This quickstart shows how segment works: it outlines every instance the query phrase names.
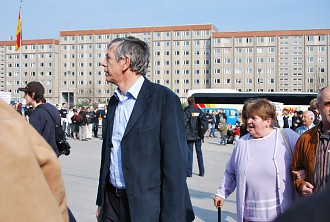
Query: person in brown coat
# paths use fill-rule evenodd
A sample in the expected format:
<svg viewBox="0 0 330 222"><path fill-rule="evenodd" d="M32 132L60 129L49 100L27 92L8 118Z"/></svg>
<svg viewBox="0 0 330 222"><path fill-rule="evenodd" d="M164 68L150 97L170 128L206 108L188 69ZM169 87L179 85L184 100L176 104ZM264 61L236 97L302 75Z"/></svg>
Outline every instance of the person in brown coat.
<svg viewBox="0 0 330 222"><path fill-rule="evenodd" d="M26 120L0 98L0 149L1 153L0 158L0 221L13 222L19 221L32 222L69 222L66 204L66 196L59 162L56 155L50 146Z"/></svg>

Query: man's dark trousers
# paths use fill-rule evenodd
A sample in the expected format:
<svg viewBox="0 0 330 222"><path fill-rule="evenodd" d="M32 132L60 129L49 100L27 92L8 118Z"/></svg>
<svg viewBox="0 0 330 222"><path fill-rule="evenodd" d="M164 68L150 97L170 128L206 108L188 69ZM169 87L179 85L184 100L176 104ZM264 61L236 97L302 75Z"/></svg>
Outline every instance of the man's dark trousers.
<svg viewBox="0 0 330 222"><path fill-rule="evenodd" d="M195 143L195 148L197 156L199 170L199 174L200 176L204 176L205 170L204 171L203 157L201 147L201 143L202 143L200 139L193 141L187 141L188 147L188 165L187 176L190 177L192 176L193 157L193 147Z"/></svg>
<svg viewBox="0 0 330 222"><path fill-rule="evenodd" d="M106 186L104 200L104 205L102 210L102 214L100 215L101 219L99 219L99 221L104 222L131 222L127 195L126 197L121 197L117 195L116 191L114 191L115 188L111 185L109 181L107 181Z"/></svg>

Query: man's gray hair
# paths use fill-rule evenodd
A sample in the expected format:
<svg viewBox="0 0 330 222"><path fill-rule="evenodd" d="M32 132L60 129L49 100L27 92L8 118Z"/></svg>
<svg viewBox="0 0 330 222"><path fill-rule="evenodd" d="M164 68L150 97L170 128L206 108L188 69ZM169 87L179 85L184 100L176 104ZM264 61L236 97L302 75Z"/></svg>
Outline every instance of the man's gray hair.
<svg viewBox="0 0 330 222"><path fill-rule="evenodd" d="M146 75L147 72L150 59L150 49L147 43L135 37L131 36L129 36L129 37L113 39L110 44L109 47L114 44L118 45L114 49L115 54L115 58L117 62L121 60L127 58L125 57L130 58L130 69L138 74L142 75Z"/></svg>
<svg viewBox="0 0 330 222"><path fill-rule="evenodd" d="M309 110L303 112L305 113L310 117L311 117L313 121L315 117L313 112Z"/></svg>

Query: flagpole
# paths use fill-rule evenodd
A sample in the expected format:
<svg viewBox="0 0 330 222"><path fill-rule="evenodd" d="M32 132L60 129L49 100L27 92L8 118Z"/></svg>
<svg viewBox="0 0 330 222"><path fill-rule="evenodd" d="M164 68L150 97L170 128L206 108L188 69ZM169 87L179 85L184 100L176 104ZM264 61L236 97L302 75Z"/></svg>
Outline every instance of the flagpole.
<svg viewBox="0 0 330 222"><path fill-rule="evenodd" d="M22 38L22 0L20 0L20 13L19 11L20 15L20 47L19 51L20 49L19 56L19 87L22 87L22 44L23 46L22 41L23 43ZM22 99L21 98L20 93L19 95L19 101L20 103Z"/></svg>

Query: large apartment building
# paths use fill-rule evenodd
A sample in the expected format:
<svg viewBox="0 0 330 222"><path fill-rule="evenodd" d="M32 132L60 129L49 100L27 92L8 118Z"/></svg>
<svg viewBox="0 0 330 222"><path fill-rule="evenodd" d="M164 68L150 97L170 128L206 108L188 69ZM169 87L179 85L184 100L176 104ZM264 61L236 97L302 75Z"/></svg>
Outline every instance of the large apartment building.
<svg viewBox="0 0 330 222"><path fill-rule="evenodd" d="M112 94L115 86L106 83L101 62L104 58L109 42L113 39L118 37L135 36L149 43L151 51L151 60L147 78L153 82L167 86L172 90L184 101L189 91L193 89L212 88L223 88L234 89L245 92L253 91L266 92L315 92L321 87L329 84L330 43L330 29L235 32L219 32L215 26L211 24L204 25L194 25L93 30L66 31L60 32L60 40L49 39L45 40L23 40L21 56L19 51L15 51L15 41L0 41L0 91L10 91L13 99L23 95L17 91L18 87L34 80L42 82L46 89L46 98L53 103L69 102L69 104L85 102L105 102Z"/></svg>

